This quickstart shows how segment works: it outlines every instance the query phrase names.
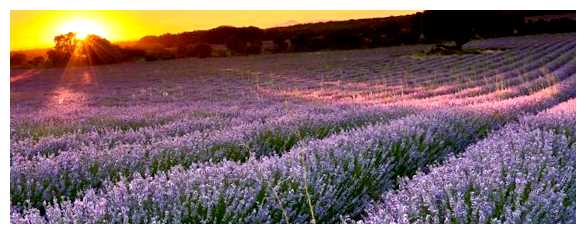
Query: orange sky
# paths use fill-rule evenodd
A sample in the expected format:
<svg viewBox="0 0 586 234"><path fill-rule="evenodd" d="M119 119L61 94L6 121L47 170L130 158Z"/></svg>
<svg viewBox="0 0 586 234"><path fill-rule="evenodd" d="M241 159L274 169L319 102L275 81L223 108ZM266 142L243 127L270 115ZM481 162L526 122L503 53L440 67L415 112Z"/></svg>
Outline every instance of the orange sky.
<svg viewBox="0 0 586 234"><path fill-rule="evenodd" d="M415 11L287 11L280 10L276 11L141 11L137 10L81 11L11 11L11 50L53 47L53 37L57 35L76 28L80 28L88 33L94 33L113 41L124 41L138 39L146 35L158 35L168 32L172 33L202 29L210 29L221 25L244 26L252 25L263 28L281 26L285 24L352 19L380 17L395 15L404 15L414 13Z"/></svg>

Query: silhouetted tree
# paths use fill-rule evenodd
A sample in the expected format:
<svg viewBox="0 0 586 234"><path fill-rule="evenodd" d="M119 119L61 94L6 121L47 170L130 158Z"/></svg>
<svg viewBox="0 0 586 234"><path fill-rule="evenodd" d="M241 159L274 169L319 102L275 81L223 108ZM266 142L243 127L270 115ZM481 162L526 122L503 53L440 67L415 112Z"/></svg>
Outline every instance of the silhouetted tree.
<svg viewBox="0 0 586 234"><path fill-rule="evenodd" d="M264 32L263 30L257 27L249 26L250 27L238 28L236 34L240 39L250 43L260 41L262 41Z"/></svg>
<svg viewBox="0 0 586 234"><path fill-rule="evenodd" d="M371 47L389 46L393 45L397 45L401 43L399 33L401 29L401 25L397 22L389 20L389 22L386 22L377 27L372 31L374 31L370 37L372 41Z"/></svg>
<svg viewBox="0 0 586 234"><path fill-rule="evenodd" d="M65 66L69 60L71 56L69 55L54 49L47 51L47 56L48 60L47 63L49 66Z"/></svg>
<svg viewBox="0 0 586 234"><path fill-rule="evenodd" d="M41 56L37 56L35 57L29 61L28 60L29 65L36 67L43 65L45 62L45 58Z"/></svg>
<svg viewBox="0 0 586 234"><path fill-rule="evenodd" d="M160 49L155 49L147 52L145 56L145 60L148 61L164 60L168 60L177 58L175 53L174 53L168 49L162 48L158 48Z"/></svg>
<svg viewBox="0 0 586 234"><path fill-rule="evenodd" d="M118 63L128 59L127 54L119 47L111 43L106 39L96 35L90 35L82 40L75 39L75 33L66 33L68 34L59 35L54 38L55 43L55 47L47 52L48 58L48 64L51 66L63 66L68 64L77 66L82 65L96 65Z"/></svg>
<svg viewBox="0 0 586 234"><path fill-rule="evenodd" d="M83 56L87 61L86 63L89 65L96 65L117 63L123 61L125 57L121 49L117 46L110 43L107 39L100 37L96 35L88 35L81 43L81 47L79 52L79 56Z"/></svg>
<svg viewBox="0 0 586 234"><path fill-rule="evenodd" d="M189 50L190 54L196 57L201 58L206 58L211 56L212 54L212 48L210 45L206 44L199 44L190 49Z"/></svg>
<svg viewBox="0 0 586 234"><path fill-rule="evenodd" d="M238 28L231 26L221 26L210 30L206 32L204 36L203 37L204 42L212 44L226 44L228 39L233 36L235 36L238 31Z"/></svg>
<svg viewBox="0 0 586 234"><path fill-rule="evenodd" d="M273 40L273 51L278 53L287 51L289 47L289 44L284 36L278 36L274 39Z"/></svg>
<svg viewBox="0 0 586 234"><path fill-rule="evenodd" d="M363 45L363 41L359 33L352 30L337 30L326 34L325 38L328 48L335 49L350 49L361 48Z"/></svg>
<svg viewBox="0 0 586 234"><path fill-rule="evenodd" d="M54 37L55 46L54 49L47 51L48 58L50 66L64 66L70 61L71 57L75 51L78 41L75 37L76 33L68 32L70 33L59 35Z"/></svg>
<svg viewBox="0 0 586 234"><path fill-rule="evenodd" d="M465 43L472 39L473 33L474 32L475 16L473 11L448 11L439 10L435 11L424 11L422 19L422 31L424 35L428 40L437 41L453 41L455 44L455 49L461 49Z"/></svg>
<svg viewBox="0 0 586 234"><path fill-rule="evenodd" d="M176 40L177 36L175 35L169 34L171 33L167 33L160 36L159 37L159 41L163 46L167 48L172 47L176 45L177 45Z"/></svg>
<svg viewBox="0 0 586 234"><path fill-rule="evenodd" d="M199 44L195 45L191 44L193 45L182 45L177 48L176 57L181 58L190 57L194 57L203 58L210 57L212 53L212 48L210 45L206 44Z"/></svg>
<svg viewBox="0 0 586 234"><path fill-rule="evenodd" d="M231 34L226 37L225 42L226 47L234 54L258 54L262 52L262 44L263 30L259 28L255 27L234 28L224 27L221 29L227 31L228 33L228 29Z"/></svg>
<svg viewBox="0 0 586 234"><path fill-rule="evenodd" d="M291 43L294 51L315 51L327 48L327 46L326 41L325 41L323 36L318 34L308 32L304 32L296 35L291 38Z"/></svg>
<svg viewBox="0 0 586 234"><path fill-rule="evenodd" d="M246 52L246 50L247 42L243 40L237 36L233 35L235 36L230 36L226 41L226 46L232 53L237 54L245 54Z"/></svg>
<svg viewBox="0 0 586 234"><path fill-rule="evenodd" d="M14 66L21 66L25 64L26 62L26 54L18 52L14 52L16 53L12 53L10 57L10 63L11 67Z"/></svg>
<svg viewBox="0 0 586 234"><path fill-rule="evenodd" d="M262 53L262 41L258 40L254 41L252 41L247 43L246 50L246 54L258 54Z"/></svg>
<svg viewBox="0 0 586 234"><path fill-rule="evenodd" d="M78 41L76 38L76 34L72 32L69 32L69 33L56 36L54 39L55 43L55 49L64 53L70 54L71 56L75 50Z"/></svg>
<svg viewBox="0 0 586 234"><path fill-rule="evenodd" d="M122 53L124 54L125 60L138 60L143 59L146 55L146 51L142 49L136 48L121 48Z"/></svg>

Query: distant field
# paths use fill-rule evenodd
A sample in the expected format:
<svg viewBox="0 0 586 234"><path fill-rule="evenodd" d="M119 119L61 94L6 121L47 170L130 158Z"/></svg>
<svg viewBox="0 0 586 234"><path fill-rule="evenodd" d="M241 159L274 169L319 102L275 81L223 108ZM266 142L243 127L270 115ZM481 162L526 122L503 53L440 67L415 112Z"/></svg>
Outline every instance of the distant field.
<svg viewBox="0 0 586 234"><path fill-rule="evenodd" d="M11 222L16 223L411 223L575 223L576 189L575 97L576 93L576 34L554 34L471 41L464 47L484 52L459 55L424 55L430 44L359 50L301 53L199 59L195 58L61 69L11 70Z"/></svg>

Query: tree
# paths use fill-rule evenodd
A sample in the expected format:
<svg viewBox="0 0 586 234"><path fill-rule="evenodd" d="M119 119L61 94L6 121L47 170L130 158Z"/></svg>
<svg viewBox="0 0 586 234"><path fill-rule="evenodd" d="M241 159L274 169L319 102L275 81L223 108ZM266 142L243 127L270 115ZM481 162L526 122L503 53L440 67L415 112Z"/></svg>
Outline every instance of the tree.
<svg viewBox="0 0 586 234"><path fill-rule="evenodd" d="M234 36L238 30L238 28L231 26L219 26L206 32L203 37L204 42L212 44L226 44L228 39L232 36Z"/></svg>
<svg viewBox="0 0 586 234"><path fill-rule="evenodd" d="M235 35L231 36L226 40L226 46L232 53L237 54L245 54L247 45L246 41L242 40L242 39Z"/></svg>
<svg viewBox="0 0 586 234"><path fill-rule="evenodd" d="M71 55L75 50L78 41L76 38L76 34L72 32L69 32L69 33L56 36L54 39L55 43L55 49Z"/></svg>
<svg viewBox="0 0 586 234"><path fill-rule="evenodd" d="M425 11L421 19L421 30L425 38L429 41L451 41L455 43L454 49L460 50L465 43L472 39L475 25L477 21L477 12L471 11L450 11L438 10L436 11Z"/></svg>
<svg viewBox="0 0 586 234"><path fill-rule="evenodd" d="M189 50L190 54L194 56L199 58L203 58L210 57L212 54L212 48L210 45L206 44L199 44L190 49Z"/></svg>
<svg viewBox="0 0 586 234"><path fill-rule="evenodd" d="M273 39L273 51L278 53L279 52L284 52L288 50L289 46L289 44L284 36L277 36L277 37Z"/></svg>
<svg viewBox="0 0 586 234"><path fill-rule="evenodd" d="M176 53L174 53L168 49L162 48L158 48L148 51L145 55L145 60L147 61L166 60L175 59L176 57Z"/></svg>
<svg viewBox="0 0 586 234"><path fill-rule="evenodd" d="M358 32L355 32L351 30L337 30L326 34L325 39L329 48L334 49L353 49L362 47L362 43L363 41Z"/></svg>
<svg viewBox="0 0 586 234"><path fill-rule="evenodd" d="M463 45L467 42L476 37L498 37L512 35L523 23L523 15L527 14L520 11L453 11L433 10L424 12L420 15L416 15L413 22L412 29L416 29L419 23L419 30L423 35L427 42L450 41L455 43L453 49L457 49L461 50Z"/></svg>
<svg viewBox="0 0 586 234"><path fill-rule="evenodd" d="M120 47L112 44L106 39L96 35L88 35L84 40L79 40L75 38L75 33L67 33L55 37L55 47L47 52L48 58L48 64L52 66L58 66L71 65L75 66L84 65L95 65L116 63L126 60L128 57Z"/></svg>
<svg viewBox="0 0 586 234"><path fill-rule="evenodd" d="M78 41L75 37L76 33L68 32L70 33L59 35L54 37L55 47L47 52L49 64L53 66L63 66L67 64L70 60L72 56L75 51Z"/></svg>
<svg viewBox="0 0 586 234"><path fill-rule="evenodd" d="M36 67L40 66L45 63L45 58L41 56L37 56L35 57L29 61L28 62L31 66L35 66Z"/></svg>
<svg viewBox="0 0 586 234"><path fill-rule="evenodd" d="M294 51L315 51L327 48L327 44L326 41L322 35L312 33L308 32L304 32L297 34L291 38L291 43Z"/></svg>
<svg viewBox="0 0 586 234"><path fill-rule="evenodd" d="M47 63L51 66L65 66L69 60L71 56L58 50L54 49L47 51L47 56L48 60Z"/></svg>
<svg viewBox="0 0 586 234"><path fill-rule="evenodd" d="M259 28L250 26L252 27L236 28L232 28L224 27L223 30L230 30L230 33L225 42L227 48L234 54L260 54L262 51L262 39L264 31Z"/></svg>
<svg viewBox="0 0 586 234"><path fill-rule="evenodd" d="M182 45L177 48L176 56L177 58L194 57L203 58L210 57L212 54L212 48L210 45L206 44L199 44L195 45L191 44L193 45L188 45L184 46Z"/></svg>
<svg viewBox="0 0 586 234"><path fill-rule="evenodd" d="M10 57L10 63L11 67L14 66L21 66L25 64L26 62L26 54L18 52L14 52L16 53L12 53Z"/></svg>
<svg viewBox="0 0 586 234"><path fill-rule="evenodd" d="M295 35L291 38L291 44L293 48L293 50L297 52L302 51L309 51L309 44L312 36L307 33L300 33Z"/></svg>
<svg viewBox="0 0 586 234"><path fill-rule="evenodd" d="M117 46L110 43L107 39L100 37L96 35L89 35L82 41L81 46L80 55L87 60L86 63L88 65L96 65L117 63L123 61L125 57L121 49Z"/></svg>
<svg viewBox="0 0 586 234"><path fill-rule="evenodd" d="M246 54L260 54L262 51L262 41L258 40L253 41L249 42L248 41L246 48Z"/></svg>
<svg viewBox="0 0 586 234"><path fill-rule="evenodd" d="M137 60L144 59L146 55L146 51L142 49L136 48L120 48L125 57L124 60Z"/></svg>

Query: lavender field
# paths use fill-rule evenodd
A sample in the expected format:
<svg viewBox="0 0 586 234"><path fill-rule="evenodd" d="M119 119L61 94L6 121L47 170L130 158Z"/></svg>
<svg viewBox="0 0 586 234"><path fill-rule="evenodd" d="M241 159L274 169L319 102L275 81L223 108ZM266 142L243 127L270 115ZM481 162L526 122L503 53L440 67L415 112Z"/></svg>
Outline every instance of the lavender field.
<svg viewBox="0 0 586 234"><path fill-rule="evenodd" d="M195 58L86 67L57 68L36 70L11 70L10 190L12 223L576 223L576 34L546 34L532 36L497 38L469 42L464 46L481 52L458 55L421 55L430 45L413 45L373 49L199 59Z"/></svg>

